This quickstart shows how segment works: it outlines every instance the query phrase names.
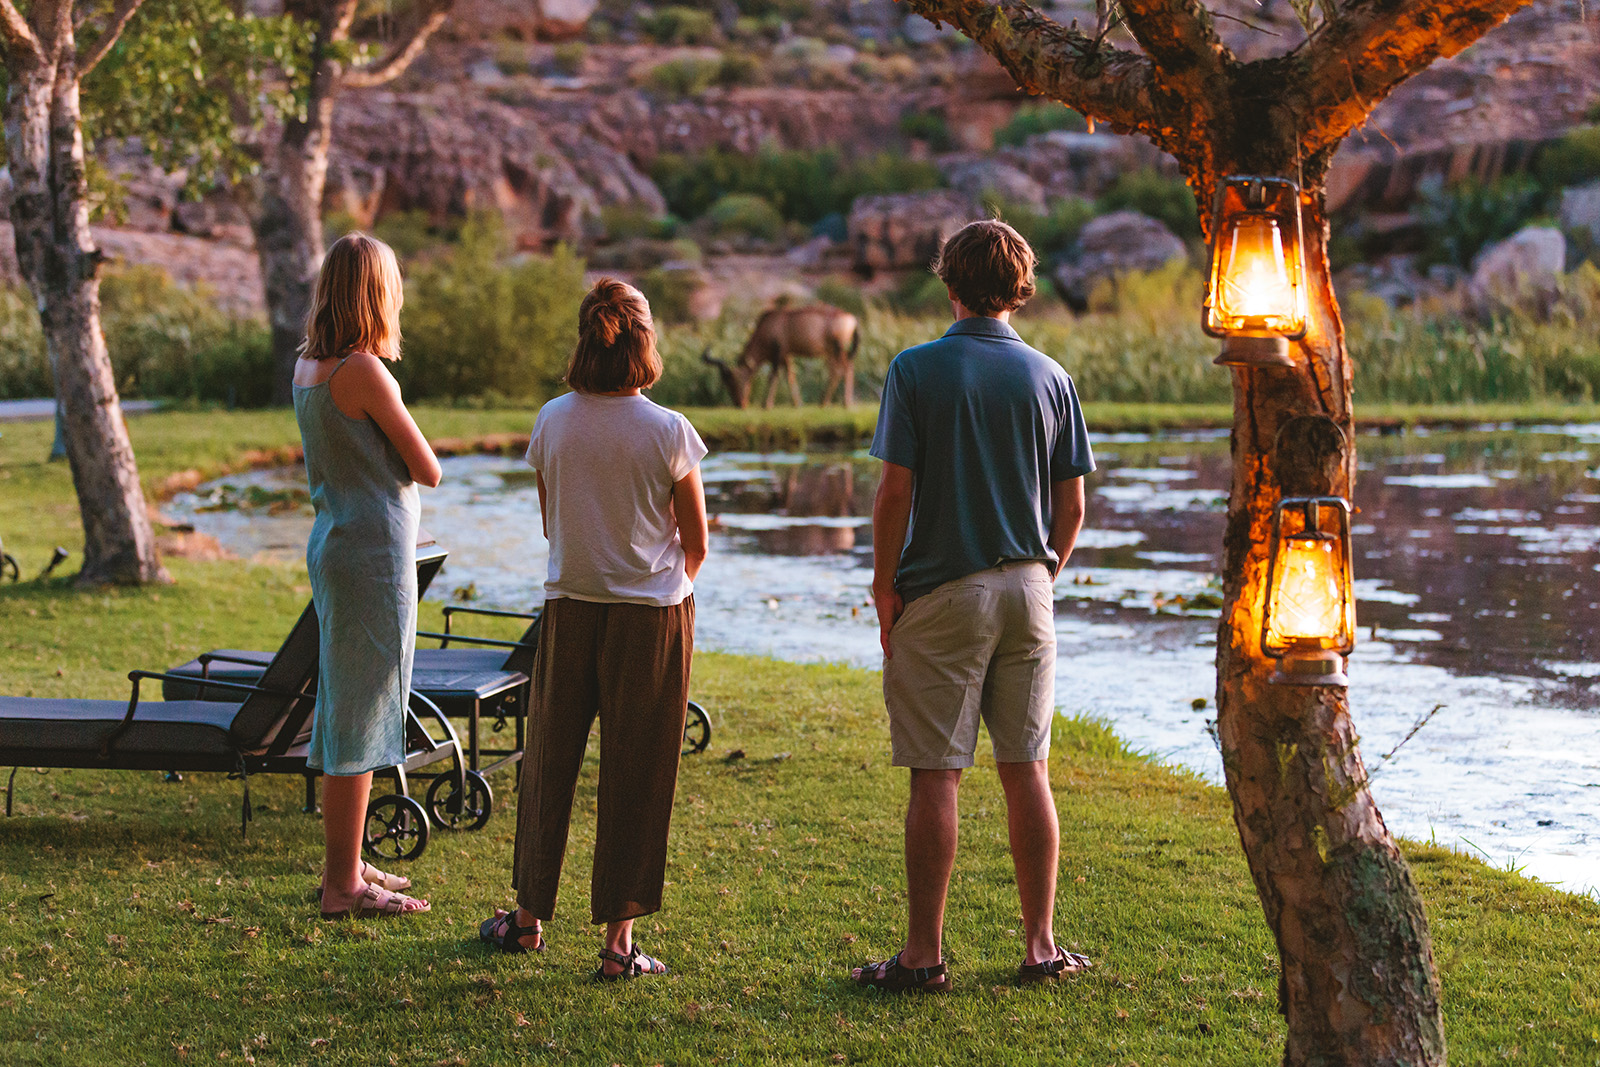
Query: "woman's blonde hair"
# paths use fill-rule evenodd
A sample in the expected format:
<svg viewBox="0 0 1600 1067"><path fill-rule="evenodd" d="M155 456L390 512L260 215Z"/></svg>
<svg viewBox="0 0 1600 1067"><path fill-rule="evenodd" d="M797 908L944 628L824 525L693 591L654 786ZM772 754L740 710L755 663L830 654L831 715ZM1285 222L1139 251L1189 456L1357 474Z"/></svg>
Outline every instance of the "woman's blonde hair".
<svg viewBox="0 0 1600 1067"><path fill-rule="evenodd" d="M663 371L648 303L638 290L614 278L598 279L579 307L579 340L566 373L567 384L578 392L607 393L634 388L647 388L659 380Z"/></svg>
<svg viewBox="0 0 1600 1067"><path fill-rule="evenodd" d="M300 355L318 361L359 351L387 359L400 358L401 338L399 315L403 301L403 281L395 254L388 244L363 233L352 232L338 239L328 251L320 269Z"/></svg>

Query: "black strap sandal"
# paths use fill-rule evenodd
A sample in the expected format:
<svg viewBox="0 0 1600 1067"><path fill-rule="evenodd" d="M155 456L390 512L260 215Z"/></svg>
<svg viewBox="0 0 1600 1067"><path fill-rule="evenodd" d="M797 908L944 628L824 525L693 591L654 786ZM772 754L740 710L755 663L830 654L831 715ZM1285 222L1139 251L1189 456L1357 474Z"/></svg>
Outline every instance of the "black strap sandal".
<svg viewBox="0 0 1600 1067"><path fill-rule="evenodd" d="M508 911L497 909L494 916L480 924L479 937L484 943L506 954L519 954L529 952L545 952L546 944L539 926L523 927L516 923L516 909ZM523 944L523 939L531 934L536 939L531 946Z"/></svg>
<svg viewBox="0 0 1600 1067"><path fill-rule="evenodd" d="M903 966L898 953L886 961L865 963L861 966L859 975L853 976L853 980L861 987L899 993L907 992L942 993L950 991L952 983L947 971L947 964L943 961L930 967L910 968Z"/></svg>
<svg viewBox="0 0 1600 1067"><path fill-rule="evenodd" d="M1056 958L1033 964L1024 964L1019 967L1019 978L1025 984L1038 983L1054 981L1065 975L1079 974L1093 966L1092 962L1088 957L1081 954L1069 952L1057 944L1056 949Z"/></svg>
<svg viewBox="0 0 1600 1067"><path fill-rule="evenodd" d="M663 975L668 973L668 967L661 961L645 955L641 951L639 945L635 942L626 956L603 948L598 955L601 960L619 964L623 969L616 974L606 974L603 965L595 970L594 978L602 982L612 982L628 980L647 975ZM655 965L660 965L660 970L653 969Z"/></svg>

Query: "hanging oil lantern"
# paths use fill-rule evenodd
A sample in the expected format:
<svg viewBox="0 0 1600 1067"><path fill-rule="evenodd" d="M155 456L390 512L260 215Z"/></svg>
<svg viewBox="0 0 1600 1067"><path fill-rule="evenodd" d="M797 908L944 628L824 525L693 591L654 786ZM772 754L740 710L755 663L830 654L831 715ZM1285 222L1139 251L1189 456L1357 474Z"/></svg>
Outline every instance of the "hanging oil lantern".
<svg viewBox="0 0 1600 1067"><path fill-rule="evenodd" d="M1267 600L1262 623L1262 649L1279 661L1271 681L1281 684L1347 686L1343 659L1354 649L1355 602L1351 564L1350 505L1340 497L1302 497L1282 499L1275 509L1272 521Z"/></svg>
<svg viewBox="0 0 1600 1067"><path fill-rule="evenodd" d="M1293 366L1288 342L1305 336L1308 318L1299 187L1288 179L1235 175L1221 181L1214 200L1211 253L1202 323L1206 334L1224 340L1216 364L1242 366Z"/></svg>

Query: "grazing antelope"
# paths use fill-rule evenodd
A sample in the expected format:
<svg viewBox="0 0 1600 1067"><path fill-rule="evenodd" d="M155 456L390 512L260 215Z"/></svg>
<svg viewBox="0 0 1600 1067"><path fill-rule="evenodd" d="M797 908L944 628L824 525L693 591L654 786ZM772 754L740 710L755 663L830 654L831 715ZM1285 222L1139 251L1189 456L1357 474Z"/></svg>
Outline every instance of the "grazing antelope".
<svg viewBox="0 0 1600 1067"><path fill-rule="evenodd" d="M854 405L854 360L860 340L857 318L847 311L822 303L796 307L776 307L761 314L735 365L712 357L707 347L702 361L717 368L734 404L741 409L748 407L755 375L764 364L769 370L765 408L774 407L780 372L787 376L792 403L798 408L802 403L792 358L815 356L825 359L829 378L821 403L827 406L839 385L843 384L841 402L847 407Z"/></svg>

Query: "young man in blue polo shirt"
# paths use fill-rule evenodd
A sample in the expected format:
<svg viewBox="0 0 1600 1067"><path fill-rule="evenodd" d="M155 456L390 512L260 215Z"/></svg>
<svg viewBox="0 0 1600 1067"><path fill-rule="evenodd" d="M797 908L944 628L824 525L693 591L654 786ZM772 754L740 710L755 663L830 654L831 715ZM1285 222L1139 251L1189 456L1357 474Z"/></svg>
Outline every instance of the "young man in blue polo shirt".
<svg viewBox="0 0 1600 1067"><path fill-rule="evenodd" d="M1036 259L1027 242L1010 226L993 220L971 223L948 239L934 269L947 286L956 321L941 339L900 352L889 369L872 454L885 463L873 515L875 570L873 588L884 654L884 688L895 765L911 768L905 844L909 910L909 933L899 954L851 972L858 984L894 990L941 992L951 987L941 948L944 912L957 843L957 795L962 770L973 765L980 717L988 727L1008 809L1008 824L1027 941L1020 979L1039 982L1083 970L1090 960L1057 946L1052 925L1060 835L1047 764L1054 699L1055 635L1053 583L1074 547L1084 513L1083 477L1094 468L1087 432L1071 379L1056 362L1025 344L1007 321L1033 294Z"/></svg>

